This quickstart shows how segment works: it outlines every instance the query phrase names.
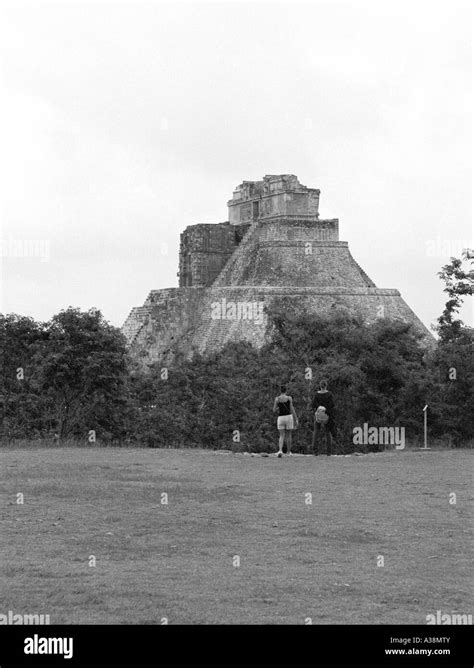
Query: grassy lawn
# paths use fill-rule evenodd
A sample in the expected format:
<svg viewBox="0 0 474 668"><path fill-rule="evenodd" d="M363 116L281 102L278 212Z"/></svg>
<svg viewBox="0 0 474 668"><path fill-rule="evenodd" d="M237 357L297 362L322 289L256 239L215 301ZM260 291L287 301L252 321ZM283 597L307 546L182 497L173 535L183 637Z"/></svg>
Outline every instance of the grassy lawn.
<svg viewBox="0 0 474 668"><path fill-rule="evenodd" d="M0 452L1 563L0 582L1 613L49 613L52 623L159 623L163 616L171 623L214 624L303 624L309 616L314 624L337 623L426 623L426 614L441 612L473 613L471 566L472 562L472 453L468 451L399 451L348 457L266 457L192 450L90 448L6 449ZM17 493L24 493L24 505L17 503ZM96 557L96 567L88 565L91 554ZM456 493L456 504L449 504L451 492ZM168 505L161 503L163 493L168 494ZM378 556L384 557L384 566L377 566Z"/></svg>

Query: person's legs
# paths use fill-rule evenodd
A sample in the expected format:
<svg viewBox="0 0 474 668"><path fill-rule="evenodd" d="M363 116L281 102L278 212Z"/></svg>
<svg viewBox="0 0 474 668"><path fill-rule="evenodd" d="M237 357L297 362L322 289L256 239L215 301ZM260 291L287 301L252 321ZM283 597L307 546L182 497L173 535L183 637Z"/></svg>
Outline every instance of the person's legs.
<svg viewBox="0 0 474 668"><path fill-rule="evenodd" d="M287 454L290 455L291 454L292 440L292 430L288 428L288 429L285 430L286 438L287 450Z"/></svg>
<svg viewBox="0 0 474 668"><path fill-rule="evenodd" d="M280 428L278 429L279 433L279 447L277 455L281 457L283 453L283 447L285 439L285 429Z"/></svg>
<svg viewBox="0 0 474 668"><path fill-rule="evenodd" d="M330 419L326 426L326 432L327 430L326 439L326 450L328 456L332 453L332 448L335 438L335 426L334 422Z"/></svg>
<svg viewBox="0 0 474 668"><path fill-rule="evenodd" d="M318 445L320 426L315 420L314 422L313 432L312 445L312 453L315 455L319 454L318 453Z"/></svg>
<svg viewBox="0 0 474 668"><path fill-rule="evenodd" d="M326 425L324 426L326 441L326 455L328 456L332 455L331 454L332 436L330 428Z"/></svg>

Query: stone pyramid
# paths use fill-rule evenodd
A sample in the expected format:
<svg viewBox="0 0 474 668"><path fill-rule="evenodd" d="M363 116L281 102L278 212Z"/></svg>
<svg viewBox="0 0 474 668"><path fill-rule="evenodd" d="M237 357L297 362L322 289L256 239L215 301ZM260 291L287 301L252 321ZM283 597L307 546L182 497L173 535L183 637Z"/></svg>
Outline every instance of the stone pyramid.
<svg viewBox="0 0 474 668"><path fill-rule="evenodd" d="M167 359L178 349L190 354L194 349L204 353L217 350L230 341L246 340L258 347L268 340L269 331L265 306L284 298L291 298L292 307L318 313L340 308L361 315L368 324L381 317L411 322L427 343L434 341L432 335L403 300L398 290L377 288L351 255L347 242L339 240L339 220L319 218L319 190L303 186L293 174L267 175L260 181L245 181L235 189L232 199L228 203L229 221L216 224L201 224L189 226L181 235L179 266L179 287L151 291L143 306L133 308L122 329L127 339L132 356L144 365Z"/></svg>

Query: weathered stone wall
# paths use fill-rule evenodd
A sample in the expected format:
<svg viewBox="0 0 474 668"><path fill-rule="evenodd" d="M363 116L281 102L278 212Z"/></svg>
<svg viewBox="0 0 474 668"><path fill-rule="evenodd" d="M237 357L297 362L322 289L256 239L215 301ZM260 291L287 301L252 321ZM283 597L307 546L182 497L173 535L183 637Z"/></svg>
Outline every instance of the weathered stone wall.
<svg viewBox="0 0 474 668"><path fill-rule="evenodd" d="M318 189L308 188L300 183L295 175L266 175L263 180L254 182L244 181L234 192L232 200L228 201L229 213L229 220L231 224L240 224L254 221L271 216L289 216L298 215L316 220L318 216L320 191Z"/></svg>
<svg viewBox="0 0 474 668"><path fill-rule="evenodd" d="M211 285L217 277L235 250L249 226L231 226L228 222L217 224L200 224L187 227L180 237L179 276L179 287L198 287Z"/></svg>
<svg viewBox="0 0 474 668"><path fill-rule="evenodd" d="M413 323L418 332L424 336L431 336L424 326L404 301L397 290L366 287L346 288L293 287L233 287L211 288L206 291L199 322L193 335L195 344L201 352L217 349L229 341L247 340L258 347L264 343L268 334L266 316L260 319L260 309L253 309L253 319L234 317L232 313L219 319L213 318L214 306L224 299L228 309L229 303L265 304L264 308L281 300L290 299L294 307L306 313L328 313L341 308L352 314L358 314L369 324L382 317Z"/></svg>
<svg viewBox="0 0 474 668"><path fill-rule="evenodd" d="M252 259L254 258L258 248L258 242L259 228L255 225L251 225L248 229L238 247L235 251L214 282L212 286L231 285L238 285L241 278L247 267L252 266Z"/></svg>
<svg viewBox="0 0 474 668"><path fill-rule="evenodd" d="M142 327L144 322L149 314L150 308L144 305L145 306L133 307L122 328L122 332L130 345L133 342L137 333Z"/></svg>
<svg viewBox="0 0 474 668"><path fill-rule="evenodd" d="M320 220L313 222L297 219L280 218L255 223L244 238L241 244L213 284L214 287L247 285L278 286L310 286L375 287L374 283L360 268L350 254L347 242L338 242L338 220Z"/></svg>
<svg viewBox="0 0 474 668"><path fill-rule="evenodd" d="M305 219L300 216L274 216L270 218L258 221L258 237L260 241L277 240L299 240L311 242L314 241L339 241L339 219L318 219L317 221Z"/></svg>
<svg viewBox="0 0 474 668"><path fill-rule="evenodd" d="M310 217L314 219L318 218L319 198L319 191L309 192L285 192L262 196L260 206L260 218L281 215L285 216L292 215L297 215Z"/></svg>
<svg viewBox="0 0 474 668"><path fill-rule="evenodd" d="M375 286L360 270L350 253L347 242L331 241L312 242L311 244L301 241L274 241L260 242L252 274L242 277L242 282L260 285L297 287L295 286L338 287L364 287Z"/></svg>
<svg viewBox="0 0 474 668"><path fill-rule="evenodd" d="M133 336L129 341L135 360L144 365L169 359L178 350L184 350L188 352L192 350L192 336L200 320L203 300L206 292L206 288L170 288L172 289L155 290L151 292L145 303L140 327L134 329Z"/></svg>
<svg viewBox="0 0 474 668"><path fill-rule="evenodd" d="M289 298L293 307L306 313L331 313L338 309L361 316L368 325L383 317L413 323L417 331L429 341L431 335L404 301L397 290L367 287L341 288L319 287L224 286L218 287L153 291L147 301L150 308L141 328L133 340L134 356L144 365L159 361L169 360L178 348L189 354L196 350L202 353L217 350L228 342L246 340L258 348L268 340L269 332L266 308L282 300L285 304Z"/></svg>

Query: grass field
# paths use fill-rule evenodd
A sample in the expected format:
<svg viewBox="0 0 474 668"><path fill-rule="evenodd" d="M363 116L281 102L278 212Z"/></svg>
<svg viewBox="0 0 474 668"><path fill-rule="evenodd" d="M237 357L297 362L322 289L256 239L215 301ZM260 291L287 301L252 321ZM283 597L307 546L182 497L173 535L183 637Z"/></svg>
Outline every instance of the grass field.
<svg viewBox="0 0 474 668"><path fill-rule="evenodd" d="M338 623L426 623L427 613L472 613L472 453L468 451L399 451L348 457L265 457L194 450L89 448L9 449L1 450L1 540L0 613L49 614L51 623L159 623L230 624L304 624L307 617L315 624ZM88 565L91 554L96 557L96 567Z"/></svg>

